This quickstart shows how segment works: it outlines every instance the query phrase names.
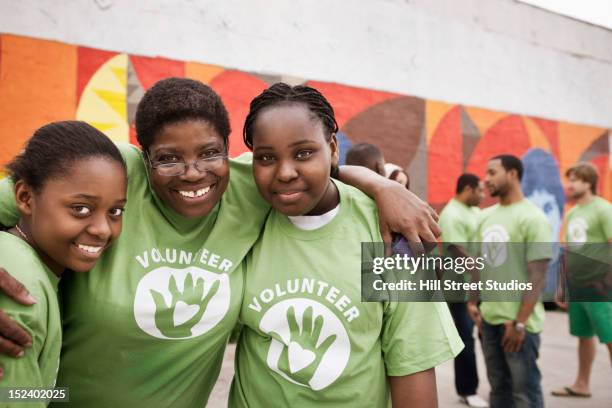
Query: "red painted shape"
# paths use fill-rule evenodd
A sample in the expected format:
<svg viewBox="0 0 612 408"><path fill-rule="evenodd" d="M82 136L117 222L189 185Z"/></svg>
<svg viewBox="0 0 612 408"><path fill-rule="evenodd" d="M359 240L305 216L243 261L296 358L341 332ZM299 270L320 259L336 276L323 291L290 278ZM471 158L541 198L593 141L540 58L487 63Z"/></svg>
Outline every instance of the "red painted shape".
<svg viewBox="0 0 612 408"><path fill-rule="evenodd" d="M456 106L443 116L432 136L429 146L428 155L428 201L432 203L444 203L453 197L455 192L456 180L462 173L462 145L461 122L460 106Z"/></svg>
<svg viewBox="0 0 612 408"><path fill-rule="evenodd" d="M114 56L118 55L118 53L106 51L85 47L78 47L77 52L77 79L76 98L77 104L80 99L84 89L91 78L100 67Z"/></svg>
<svg viewBox="0 0 612 408"><path fill-rule="evenodd" d="M325 82L309 81L307 85L315 88L323 94L333 107L338 125L341 129L351 118L369 107L392 98L403 96L398 94L348 86L334 83Z"/></svg>
<svg viewBox="0 0 612 408"><path fill-rule="evenodd" d="M560 157L559 144L559 131L558 133L559 126L558 122L550 120L531 117L530 118L542 131L548 140L550 144L551 148L551 152L559 162Z"/></svg>
<svg viewBox="0 0 612 408"><path fill-rule="evenodd" d="M494 156L502 154L510 154L521 158L530 147L530 143L528 134L521 117L516 115L510 115L501 119L489 129L481 139L474 150L469 160L466 171L484 178L487 162Z"/></svg>
<svg viewBox="0 0 612 408"><path fill-rule="evenodd" d="M211 81L210 85L221 97L229 113L232 131L229 140L229 153L231 157L235 157L249 150L244 144L242 135L244 122L249 111L250 102L268 86L264 81L250 74L238 71L231 70L222 72Z"/></svg>
<svg viewBox="0 0 612 408"><path fill-rule="evenodd" d="M160 80L169 77L184 77L185 69L185 63L181 61L177 61L164 58L155 57L130 56L130 61L143 88L147 90Z"/></svg>

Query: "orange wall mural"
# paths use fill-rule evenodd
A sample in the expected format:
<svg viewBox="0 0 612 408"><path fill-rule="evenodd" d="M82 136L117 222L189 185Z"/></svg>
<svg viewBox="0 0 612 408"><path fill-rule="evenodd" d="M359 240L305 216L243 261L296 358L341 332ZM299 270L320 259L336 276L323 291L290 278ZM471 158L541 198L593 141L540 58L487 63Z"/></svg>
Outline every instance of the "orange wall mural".
<svg viewBox="0 0 612 408"><path fill-rule="evenodd" d="M465 170L483 176L487 159L496 154L510 153L535 162L525 166L539 177L529 177L559 198L562 176L569 166L580 160L590 161L598 167L601 175L599 190L608 200L612 200L612 174L610 164L610 133L608 129L574 124L428 100L411 96L347 86L339 84L291 78L292 83L305 83L319 89L334 106L341 131L339 137L343 153L354 143L369 142L381 146L387 160L407 169L411 177L411 189L439 209L453 196L456 178ZM230 137L230 155L234 156L246 150L241 137L242 127L251 99L270 84L285 79L281 76L254 74L206 64L130 55L11 35L0 34L0 163L4 164L17 154L37 127L54 120L77 119L87 121L117 141L135 141L133 122L137 104L144 92L160 79L170 76L185 76L207 83L220 94L230 113L233 132ZM538 172L538 166L552 170ZM564 200L557 200L562 210Z"/></svg>

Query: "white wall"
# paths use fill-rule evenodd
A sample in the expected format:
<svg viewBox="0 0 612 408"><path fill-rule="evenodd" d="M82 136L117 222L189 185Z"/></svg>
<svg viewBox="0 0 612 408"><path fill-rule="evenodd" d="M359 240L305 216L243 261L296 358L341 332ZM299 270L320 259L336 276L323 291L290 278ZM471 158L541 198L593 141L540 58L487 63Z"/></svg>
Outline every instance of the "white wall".
<svg viewBox="0 0 612 408"><path fill-rule="evenodd" d="M151 0L144 1L118 0L0 0L0 32L57 40L69 43L142 55L156 55L183 60L191 60L262 73L276 73L403 93L432 99L606 127L612 127L612 31L586 24L511 0Z"/></svg>

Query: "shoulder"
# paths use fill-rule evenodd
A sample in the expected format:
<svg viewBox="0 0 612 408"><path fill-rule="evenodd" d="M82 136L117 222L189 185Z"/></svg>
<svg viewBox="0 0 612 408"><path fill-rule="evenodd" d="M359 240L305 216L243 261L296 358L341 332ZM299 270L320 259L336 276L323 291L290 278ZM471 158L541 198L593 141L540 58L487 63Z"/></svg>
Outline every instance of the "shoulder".
<svg viewBox="0 0 612 408"><path fill-rule="evenodd" d="M378 241L380 236L378 209L376 202L361 191L353 187L334 179L333 181L337 187L340 195L340 205L345 207L349 212L348 221L353 228L360 224L369 230Z"/></svg>
<svg viewBox="0 0 612 408"><path fill-rule="evenodd" d="M521 203L520 207L518 208L519 214L525 221L529 222L548 223L548 219L542 210L536 205L529 200L525 198Z"/></svg>
<svg viewBox="0 0 612 408"><path fill-rule="evenodd" d="M23 284L38 302L32 306L25 306L18 304L4 296L0 297L0 308L16 320L28 327L33 329L46 327L46 320L48 316L49 305L57 305L56 282L52 282L49 276L49 271L36 254L27 244L18 241L18 238L11 236L7 233L0 233L0 256L2 260L2 266L16 279Z"/></svg>
<svg viewBox="0 0 612 408"><path fill-rule="evenodd" d="M358 189L334 179L333 181L338 189L341 199L345 201L356 211L368 214L377 214L378 210L376 202L369 197L364 193Z"/></svg>
<svg viewBox="0 0 612 408"><path fill-rule="evenodd" d="M596 206L598 210L598 211L606 213L612 211L612 205L610 202L603 198L599 196L595 198Z"/></svg>
<svg viewBox="0 0 612 408"><path fill-rule="evenodd" d="M132 144L123 142L117 142L116 145L122 156L126 164L128 171L128 181L132 184L137 176L146 176L146 171L145 164L143 158L143 154L142 150L138 147Z"/></svg>

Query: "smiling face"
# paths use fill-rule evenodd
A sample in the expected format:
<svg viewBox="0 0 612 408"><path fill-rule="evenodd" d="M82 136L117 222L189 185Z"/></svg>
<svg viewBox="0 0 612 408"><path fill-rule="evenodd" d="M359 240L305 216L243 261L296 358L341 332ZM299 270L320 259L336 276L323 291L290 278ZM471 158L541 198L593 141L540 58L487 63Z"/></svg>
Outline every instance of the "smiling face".
<svg viewBox="0 0 612 408"><path fill-rule="evenodd" d="M178 214L188 218L202 217L210 213L215 206L220 200L227 187L229 180L229 167L227 159L221 160L215 164L210 166L209 171L200 172L193 165L196 160L225 153L226 149L223 139L209 122L201 120L187 120L166 125L156 134L154 143L150 147L148 152L150 160L154 163L165 163L182 162L190 164L185 174L177 176L167 176L161 175L154 169L149 169L152 186L155 192L162 201Z"/></svg>
<svg viewBox="0 0 612 408"><path fill-rule="evenodd" d="M68 268L78 272L91 270L102 253L121 232L123 208L125 206L127 181L124 168L115 161L100 157L91 157L74 163L63 177L46 180L40 190L35 192L21 180L15 184L15 194L22 217L20 223L29 241L37 251L45 263L57 274Z"/></svg>
<svg viewBox="0 0 612 408"><path fill-rule="evenodd" d="M286 215L319 215L331 210L339 203L338 191L330 178L331 167L338 164L338 151L335 136L327 137L322 122L310 112L305 104L293 103L270 107L262 111L256 119L253 135L253 151L254 155L253 170L255 181L262 196L277 210Z"/></svg>

